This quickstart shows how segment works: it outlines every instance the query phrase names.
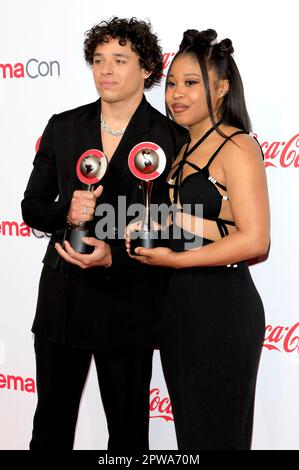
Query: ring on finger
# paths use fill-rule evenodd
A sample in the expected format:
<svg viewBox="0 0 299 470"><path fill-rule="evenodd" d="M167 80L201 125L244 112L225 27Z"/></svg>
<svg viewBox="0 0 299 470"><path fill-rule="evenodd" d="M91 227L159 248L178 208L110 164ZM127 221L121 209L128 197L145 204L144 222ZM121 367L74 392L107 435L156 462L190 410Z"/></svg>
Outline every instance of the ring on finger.
<svg viewBox="0 0 299 470"><path fill-rule="evenodd" d="M82 215L87 215L88 209L86 205L83 206Z"/></svg>

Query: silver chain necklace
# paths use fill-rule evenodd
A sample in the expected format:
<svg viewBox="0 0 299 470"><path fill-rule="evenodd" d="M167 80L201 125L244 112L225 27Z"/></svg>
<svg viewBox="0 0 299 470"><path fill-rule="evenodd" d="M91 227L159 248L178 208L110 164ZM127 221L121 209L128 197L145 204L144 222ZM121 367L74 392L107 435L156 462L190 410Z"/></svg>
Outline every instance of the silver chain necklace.
<svg viewBox="0 0 299 470"><path fill-rule="evenodd" d="M101 116L100 120L101 126L101 128L106 132L113 136L119 136L123 135L126 129L126 127L120 130L114 130L109 127L105 122L102 115Z"/></svg>

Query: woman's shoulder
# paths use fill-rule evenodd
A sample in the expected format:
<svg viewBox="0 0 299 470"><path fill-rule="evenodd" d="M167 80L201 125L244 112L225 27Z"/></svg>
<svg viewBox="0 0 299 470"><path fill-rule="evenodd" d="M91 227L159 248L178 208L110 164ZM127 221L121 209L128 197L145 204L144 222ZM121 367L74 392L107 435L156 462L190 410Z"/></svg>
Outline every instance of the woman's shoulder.
<svg viewBox="0 0 299 470"><path fill-rule="evenodd" d="M262 160L263 158L262 152L259 144L253 134L231 126L223 126L222 130L229 138L226 143L223 147L222 152L223 158L223 162L233 162L241 157L246 160L249 159L249 160L256 159Z"/></svg>
<svg viewBox="0 0 299 470"><path fill-rule="evenodd" d="M252 138L250 133L239 128L233 126L222 124L219 129L223 134L223 139L227 140L225 139L232 140L230 139L238 140L242 141L249 137Z"/></svg>
<svg viewBox="0 0 299 470"><path fill-rule="evenodd" d="M252 132L248 132L236 127L225 125L221 127L221 130L227 137L223 139L227 140L226 145L223 147L230 150L231 152L233 148L236 151L240 150L241 151L246 151L252 149L261 149L257 141Z"/></svg>

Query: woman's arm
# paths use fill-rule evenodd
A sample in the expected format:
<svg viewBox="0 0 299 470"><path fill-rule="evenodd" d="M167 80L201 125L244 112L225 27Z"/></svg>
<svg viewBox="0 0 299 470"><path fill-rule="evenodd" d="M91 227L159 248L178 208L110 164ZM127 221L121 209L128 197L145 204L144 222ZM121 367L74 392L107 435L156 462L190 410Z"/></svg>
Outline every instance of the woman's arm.
<svg viewBox="0 0 299 470"><path fill-rule="evenodd" d="M222 153L220 162L224 170L227 190L231 206L232 214L236 227L236 231L221 239L199 249L183 252L177 254L177 267L208 266L226 265L249 259L264 254L269 248L269 207L266 176L260 149L256 141L247 135L241 135L234 139L237 145L231 142L227 144L226 149Z"/></svg>
<svg viewBox="0 0 299 470"><path fill-rule="evenodd" d="M163 248L148 250L141 248L137 249L139 261L146 264L168 266L180 268L199 266L217 266L235 263L261 255L267 252L269 245L269 205L265 170L260 149L256 141L247 135L241 135L233 139L235 143L229 142L219 158L225 177L225 182L231 206L232 215L237 229L225 237L201 248L175 253L170 250Z"/></svg>

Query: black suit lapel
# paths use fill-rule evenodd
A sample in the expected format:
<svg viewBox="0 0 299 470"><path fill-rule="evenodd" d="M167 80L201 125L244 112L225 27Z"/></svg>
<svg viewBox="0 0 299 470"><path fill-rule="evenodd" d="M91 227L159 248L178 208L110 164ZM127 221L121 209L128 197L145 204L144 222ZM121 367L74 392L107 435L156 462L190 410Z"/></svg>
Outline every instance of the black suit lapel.
<svg viewBox="0 0 299 470"><path fill-rule="evenodd" d="M73 124L73 130L72 143L68 146L71 150L67 157L71 168L71 175L69 189L71 195L75 189L83 189L83 185L76 173L76 168L78 160L83 153L88 150L94 148L102 151L102 144L100 134L100 100L88 105L88 111L86 111L76 118Z"/></svg>
<svg viewBox="0 0 299 470"><path fill-rule="evenodd" d="M120 179L124 177L129 170L128 165L128 157L131 150L136 144L146 140L150 140L150 122L151 116L149 104L143 95L142 100L131 119L122 138L109 163L108 169L104 177L100 183L110 190L118 183ZM89 131L90 139L89 148L98 148L102 150L102 145L99 120L100 122L100 99L91 110L86 120L85 125ZM79 158L79 154L76 160Z"/></svg>

